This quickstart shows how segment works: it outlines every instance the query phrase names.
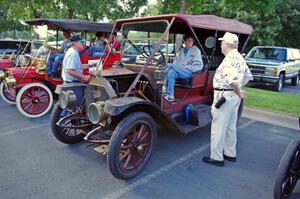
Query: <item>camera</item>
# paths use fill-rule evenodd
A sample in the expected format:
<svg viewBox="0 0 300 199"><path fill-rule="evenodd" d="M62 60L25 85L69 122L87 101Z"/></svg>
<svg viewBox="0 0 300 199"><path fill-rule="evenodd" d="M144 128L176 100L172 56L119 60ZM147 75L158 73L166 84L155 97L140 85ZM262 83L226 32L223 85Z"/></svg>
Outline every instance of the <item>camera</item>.
<svg viewBox="0 0 300 199"><path fill-rule="evenodd" d="M222 96L216 103L215 106L215 108L219 109L226 101L226 98Z"/></svg>

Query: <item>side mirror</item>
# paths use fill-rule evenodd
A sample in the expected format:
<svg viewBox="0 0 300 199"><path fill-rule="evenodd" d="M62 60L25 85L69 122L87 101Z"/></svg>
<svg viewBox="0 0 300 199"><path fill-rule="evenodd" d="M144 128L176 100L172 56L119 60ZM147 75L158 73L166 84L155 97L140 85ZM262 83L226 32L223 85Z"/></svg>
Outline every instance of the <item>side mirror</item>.
<svg viewBox="0 0 300 199"><path fill-rule="evenodd" d="M246 57L246 53L242 53L242 56L245 57Z"/></svg>

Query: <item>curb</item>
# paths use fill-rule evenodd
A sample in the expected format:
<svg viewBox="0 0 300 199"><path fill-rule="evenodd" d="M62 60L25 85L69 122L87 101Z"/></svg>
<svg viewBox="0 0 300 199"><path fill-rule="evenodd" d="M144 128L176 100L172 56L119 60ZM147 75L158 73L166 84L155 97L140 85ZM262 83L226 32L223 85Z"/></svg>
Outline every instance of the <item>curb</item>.
<svg viewBox="0 0 300 199"><path fill-rule="evenodd" d="M278 114L280 113L275 113L263 110L246 107L245 106L242 113L242 117L243 117L258 121L275 125L300 131L300 126L299 122L300 118L295 117L286 115Z"/></svg>

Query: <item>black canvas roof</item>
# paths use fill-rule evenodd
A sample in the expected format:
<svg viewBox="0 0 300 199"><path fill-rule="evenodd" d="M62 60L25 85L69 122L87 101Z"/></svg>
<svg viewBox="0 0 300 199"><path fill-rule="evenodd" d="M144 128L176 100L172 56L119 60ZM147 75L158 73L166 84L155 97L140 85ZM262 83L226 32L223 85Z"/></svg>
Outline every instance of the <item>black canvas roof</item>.
<svg viewBox="0 0 300 199"><path fill-rule="evenodd" d="M61 30L61 31L65 30L71 32L99 32L97 31L104 32L111 32L113 27L113 23L100 23L87 21L74 19L51 19L40 18L36 19L26 20L25 23L36 26L47 25L49 30Z"/></svg>

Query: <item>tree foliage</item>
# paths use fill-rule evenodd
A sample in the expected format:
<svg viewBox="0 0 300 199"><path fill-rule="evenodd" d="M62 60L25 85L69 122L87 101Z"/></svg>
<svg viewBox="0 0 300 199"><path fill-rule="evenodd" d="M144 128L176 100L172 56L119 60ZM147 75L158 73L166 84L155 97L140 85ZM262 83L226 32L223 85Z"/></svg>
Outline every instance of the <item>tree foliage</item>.
<svg viewBox="0 0 300 199"><path fill-rule="evenodd" d="M143 0L13 0L15 1L7 0L0 0L0 27L1 31L13 29L16 25L20 26L21 25L19 21L28 19L37 18L59 18L80 19L92 21L97 21L108 20L112 21L121 18L126 18L136 16L138 15L138 12L141 7L147 5L147 1Z"/></svg>
<svg viewBox="0 0 300 199"><path fill-rule="evenodd" d="M272 45L283 46L300 47L300 40L297 38L300 32L300 4L299 0L259 0L255 1L241 0L184 0L188 2L186 14L212 14L229 18L236 19L249 24L254 28L253 35L252 35L248 46L259 45ZM147 14L162 14L179 13L181 6L183 0L158 0L157 5L149 7Z"/></svg>

